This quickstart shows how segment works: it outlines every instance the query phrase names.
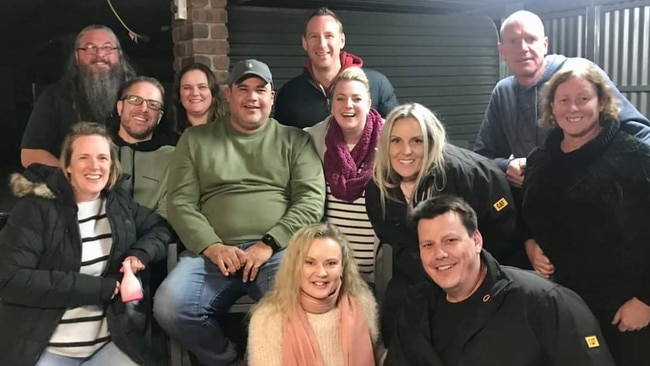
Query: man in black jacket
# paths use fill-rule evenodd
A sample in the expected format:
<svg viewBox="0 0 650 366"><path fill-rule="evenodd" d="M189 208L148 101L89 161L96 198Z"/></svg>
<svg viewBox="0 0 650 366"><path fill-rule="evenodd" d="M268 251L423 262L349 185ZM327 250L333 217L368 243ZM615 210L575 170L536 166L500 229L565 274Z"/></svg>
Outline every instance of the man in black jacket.
<svg viewBox="0 0 650 366"><path fill-rule="evenodd" d="M345 44L345 35L343 31L343 26L337 15L327 8L321 8L310 15L305 27L305 32L302 37L302 45L309 58L306 63L302 74L297 76L289 81L280 89L276 98L274 118L282 124L301 128L310 127L323 120L330 115L330 104L328 99L331 86L336 77L347 67L363 67L363 61L360 57L353 55L342 50ZM387 77L379 72L368 68L363 69L369 80L372 105L384 118L398 104L393 87Z"/></svg>
<svg viewBox="0 0 650 366"><path fill-rule="evenodd" d="M485 366L498 365L573 365L614 365L597 322L588 308L577 294L547 280L532 272L500 265L491 255L482 249L482 236L478 230L476 215L473 209L459 197L439 196L420 203L413 212L418 228L420 255L424 267L431 280L411 287L398 314L395 332L390 345L385 365L426 365L430 366L471 365Z"/></svg>

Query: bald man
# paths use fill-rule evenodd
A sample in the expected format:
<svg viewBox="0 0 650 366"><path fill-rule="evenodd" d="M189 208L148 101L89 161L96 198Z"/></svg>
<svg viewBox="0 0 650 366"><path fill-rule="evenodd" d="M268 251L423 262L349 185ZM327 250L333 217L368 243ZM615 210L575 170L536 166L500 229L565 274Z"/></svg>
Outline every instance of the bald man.
<svg viewBox="0 0 650 366"><path fill-rule="evenodd" d="M498 44L499 53L510 69L513 75L500 80L494 89L475 143L474 151L495 161L506 174L511 185L518 188L523 185L526 157L536 146L541 146L549 132L537 125L540 90L549 79L568 62L578 59L555 54L547 55L548 43L542 20L535 14L528 11L517 11L509 16L502 24L500 31L501 40ZM625 98L602 70L596 66L613 88L621 104L620 122L623 130L638 137L650 144L650 122Z"/></svg>

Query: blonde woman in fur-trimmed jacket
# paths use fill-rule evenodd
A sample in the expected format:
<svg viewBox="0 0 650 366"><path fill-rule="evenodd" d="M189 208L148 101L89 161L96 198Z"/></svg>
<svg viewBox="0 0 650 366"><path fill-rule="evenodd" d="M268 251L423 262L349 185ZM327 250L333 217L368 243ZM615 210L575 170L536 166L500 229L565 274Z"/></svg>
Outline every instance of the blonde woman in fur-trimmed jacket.
<svg viewBox="0 0 650 366"><path fill-rule="evenodd" d="M0 361L0 365L24 366L31 365L41 366L88 363L96 365L158 365L144 338L147 313L147 300L127 305L122 301L120 287L122 262L129 262L134 273L140 271L151 262L164 259L172 233L164 219L151 210L138 204L119 186L120 166L116 158L116 151L103 125L95 123L80 123L74 126L65 140L61 156L62 168L35 164L30 165L23 173L11 176L13 193L20 198L13 209L6 225L0 233Z"/></svg>

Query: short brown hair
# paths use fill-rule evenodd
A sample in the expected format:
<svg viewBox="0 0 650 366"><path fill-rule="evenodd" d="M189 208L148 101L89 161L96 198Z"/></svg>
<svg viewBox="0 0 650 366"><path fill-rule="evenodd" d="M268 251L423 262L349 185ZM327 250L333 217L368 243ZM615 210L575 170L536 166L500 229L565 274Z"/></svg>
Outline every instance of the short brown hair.
<svg viewBox="0 0 650 366"><path fill-rule="evenodd" d="M455 212L459 217L468 234L471 235L478 230L478 226L477 215L474 209L461 197L444 194L423 201L418 204L411 215L412 219L417 226L420 220L433 219L448 212Z"/></svg>
<svg viewBox="0 0 650 366"><path fill-rule="evenodd" d="M62 147L60 159L60 164L65 176L68 177L66 170L70 165L73 151L72 145L77 138L84 136L100 136L106 139L109 144L111 163L109 177L106 188L109 189L113 188L116 184L121 174L122 170L118 157L116 145L113 142L105 126L102 124L94 122L79 122L72 126L70 131L66 136L62 144Z"/></svg>
<svg viewBox="0 0 650 366"><path fill-rule="evenodd" d="M307 26L310 21L314 18L320 16L329 16L333 18L337 23L338 24L340 29L340 33L343 33L343 25L339 17L332 11L326 7L322 7L311 13L309 17L307 19L304 25L304 36L307 36Z"/></svg>
<svg viewBox="0 0 650 366"><path fill-rule="evenodd" d="M152 77L144 76L136 76L123 84L120 91L120 99L125 98L128 93L133 86L133 85L144 82L145 83L149 83L156 87L159 91L161 95L161 102L164 106L165 90L161 83L156 79Z"/></svg>

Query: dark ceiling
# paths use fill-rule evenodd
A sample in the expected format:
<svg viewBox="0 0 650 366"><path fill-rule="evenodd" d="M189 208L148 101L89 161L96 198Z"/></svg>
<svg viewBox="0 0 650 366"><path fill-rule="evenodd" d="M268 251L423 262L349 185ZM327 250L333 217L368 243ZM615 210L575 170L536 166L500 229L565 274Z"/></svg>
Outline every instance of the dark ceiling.
<svg viewBox="0 0 650 366"><path fill-rule="evenodd" d="M20 46L31 45L52 40L67 34L74 34L86 25L96 23L105 24L116 30L121 30L121 26L112 11L107 0L5 0L0 15L0 35L4 44L8 43ZM171 2L167 0L111 0L114 9L133 30L140 33L156 33L161 31L161 27L169 26L171 19Z"/></svg>
<svg viewBox="0 0 650 366"><path fill-rule="evenodd" d="M104 24L112 28L121 40L125 52L135 60L143 60L136 63L148 64L158 59L169 59L172 53L171 37L169 29L171 21L171 3L167 0L110 0L116 12L133 31L147 36L148 41L135 44L128 38L128 33L117 19L106 0L3 0L3 8L0 12L0 41L6 54L12 55L11 59L1 61L7 63L14 62L27 71L34 80L50 81L57 78L62 68L63 61L67 56L75 35L85 26L91 24ZM154 65L153 69L158 69L159 65Z"/></svg>

